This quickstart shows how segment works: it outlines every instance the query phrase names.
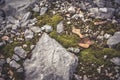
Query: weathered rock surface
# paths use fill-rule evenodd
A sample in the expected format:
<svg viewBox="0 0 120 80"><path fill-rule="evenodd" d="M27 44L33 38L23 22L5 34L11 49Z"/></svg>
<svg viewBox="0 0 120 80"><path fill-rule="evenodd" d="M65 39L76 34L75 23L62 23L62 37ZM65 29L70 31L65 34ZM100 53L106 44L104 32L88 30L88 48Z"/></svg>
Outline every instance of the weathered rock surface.
<svg viewBox="0 0 120 80"><path fill-rule="evenodd" d="M114 46L120 43L120 32L116 32L113 36L108 39L107 44L108 45L110 46L108 47L116 47Z"/></svg>
<svg viewBox="0 0 120 80"><path fill-rule="evenodd" d="M26 60L24 64L25 70L26 72L25 73L26 77L25 80L70 80L77 65L78 60L76 56L68 52L57 42L53 39L49 37L46 33L44 33L37 44L35 48L32 52L32 55L30 60Z"/></svg>

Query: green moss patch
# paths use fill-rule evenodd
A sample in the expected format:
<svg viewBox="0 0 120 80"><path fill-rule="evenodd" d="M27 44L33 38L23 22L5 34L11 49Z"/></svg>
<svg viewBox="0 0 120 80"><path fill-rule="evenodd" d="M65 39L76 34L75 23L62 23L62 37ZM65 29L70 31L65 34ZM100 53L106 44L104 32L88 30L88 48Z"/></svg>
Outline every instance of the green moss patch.
<svg viewBox="0 0 120 80"><path fill-rule="evenodd" d="M50 36L55 39L65 47L65 48L78 46L79 37L75 35L71 35L63 34L59 34L55 31L54 31L50 33Z"/></svg>

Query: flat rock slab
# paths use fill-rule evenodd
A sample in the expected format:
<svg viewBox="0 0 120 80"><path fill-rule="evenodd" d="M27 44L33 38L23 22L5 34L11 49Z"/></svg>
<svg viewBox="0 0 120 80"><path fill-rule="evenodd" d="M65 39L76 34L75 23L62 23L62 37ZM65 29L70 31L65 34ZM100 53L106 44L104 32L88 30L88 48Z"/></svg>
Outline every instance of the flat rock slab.
<svg viewBox="0 0 120 80"><path fill-rule="evenodd" d="M78 59L75 55L71 53L66 51L66 49L61 46L57 41L51 38L45 33L44 33L38 42L35 48L32 52L32 54L31 59L27 60L24 62L25 72L25 76L26 76L25 80L70 80L72 77L76 67L77 67Z"/></svg>

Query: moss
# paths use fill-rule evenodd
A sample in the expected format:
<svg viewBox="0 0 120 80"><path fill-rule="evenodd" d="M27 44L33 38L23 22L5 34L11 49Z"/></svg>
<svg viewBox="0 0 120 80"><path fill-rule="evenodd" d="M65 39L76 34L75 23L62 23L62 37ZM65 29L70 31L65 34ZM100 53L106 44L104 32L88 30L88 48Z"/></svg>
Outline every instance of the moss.
<svg viewBox="0 0 120 80"><path fill-rule="evenodd" d="M46 14L45 14L41 16L37 16L38 22L35 24L38 26L42 26L46 24L53 26L55 28L58 23L62 20L63 20L63 17L59 14L53 15L53 16Z"/></svg>
<svg viewBox="0 0 120 80"><path fill-rule="evenodd" d="M3 47L1 51L2 51L5 57L12 57L12 56L14 53L14 49L16 46L20 46L22 44L19 42L14 42L10 44L8 44L4 47Z"/></svg>
<svg viewBox="0 0 120 80"><path fill-rule="evenodd" d="M54 31L50 33L50 36L55 39L65 47L67 48L68 47L73 47L78 45L79 37L75 35L70 35L72 36L65 34L61 34L61 35Z"/></svg>
<svg viewBox="0 0 120 80"><path fill-rule="evenodd" d="M90 78L94 78L91 80L94 80L95 75L96 76L101 80L100 76L104 76L100 74L104 74L104 70L110 68L111 68L112 71L111 72L115 71L114 70L114 66L110 61L111 58L116 57L120 57L120 51L117 51L113 49L107 48L102 48L104 49L98 48L100 49L95 49L92 47L88 49L85 49L82 51L81 52L78 56L79 58L79 64L77 69L77 73L82 76L82 75L86 74L84 75L91 75L93 76ZM101 68L103 69L100 71L103 71L99 74L97 70L98 67L102 65L103 65L105 66ZM105 59L104 60L104 55L107 55L107 58ZM96 74L94 75L91 74Z"/></svg>
<svg viewBox="0 0 120 80"><path fill-rule="evenodd" d="M50 24L55 27L62 19L63 21L63 17L59 14L54 15L51 19L51 23Z"/></svg>

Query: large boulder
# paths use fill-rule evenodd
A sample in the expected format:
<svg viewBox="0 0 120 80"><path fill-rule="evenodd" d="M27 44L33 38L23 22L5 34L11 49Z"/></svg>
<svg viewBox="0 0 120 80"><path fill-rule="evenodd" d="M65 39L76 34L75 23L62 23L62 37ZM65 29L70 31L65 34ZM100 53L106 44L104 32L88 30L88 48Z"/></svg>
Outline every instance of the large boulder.
<svg viewBox="0 0 120 80"><path fill-rule="evenodd" d="M36 46L32 52L32 54L31 59L25 61L24 65L25 69L25 76L26 76L25 80L70 80L72 78L73 72L74 72L78 62L78 58L74 55L71 53L66 51L66 49L65 49L55 40L51 38L45 33L44 33L38 42Z"/></svg>
<svg viewBox="0 0 120 80"><path fill-rule="evenodd" d="M35 0L5 0L5 4L6 3L3 8L6 12L7 15L11 15L10 14L14 16L14 15L18 14L22 14L23 15L26 11L27 13L27 10L28 8L34 6L31 4L33 4L37 1Z"/></svg>

